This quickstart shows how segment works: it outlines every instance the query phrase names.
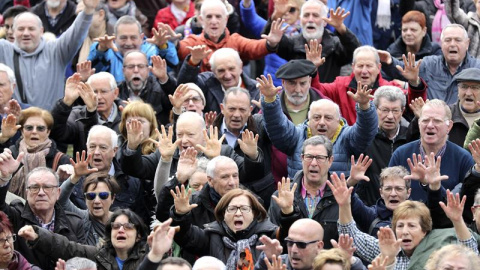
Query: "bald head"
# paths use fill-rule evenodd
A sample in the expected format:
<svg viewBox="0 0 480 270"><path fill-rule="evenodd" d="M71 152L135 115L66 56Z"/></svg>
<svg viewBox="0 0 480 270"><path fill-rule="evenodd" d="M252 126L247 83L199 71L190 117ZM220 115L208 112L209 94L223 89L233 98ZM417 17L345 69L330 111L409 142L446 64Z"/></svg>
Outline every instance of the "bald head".
<svg viewBox="0 0 480 270"><path fill-rule="evenodd" d="M324 230L322 226L317 221L307 218L303 218L305 219L300 219L294 222L291 226L289 230L289 238L291 234L299 235L303 239L296 239L294 240L301 241L306 241L304 242L315 240L321 240L323 241L324 234Z"/></svg>

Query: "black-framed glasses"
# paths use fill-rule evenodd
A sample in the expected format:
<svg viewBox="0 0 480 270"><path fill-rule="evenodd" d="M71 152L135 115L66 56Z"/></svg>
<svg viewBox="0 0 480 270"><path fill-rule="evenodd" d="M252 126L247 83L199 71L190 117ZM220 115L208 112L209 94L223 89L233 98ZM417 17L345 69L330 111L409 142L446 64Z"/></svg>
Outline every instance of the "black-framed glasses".
<svg viewBox="0 0 480 270"><path fill-rule="evenodd" d="M8 243L6 242L10 243L10 244L15 242L16 240L16 234L12 234L11 236L7 236L6 238L0 238L0 244L3 244L4 245Z"/></svg>
<svg viewBox="0 0 480 270"><path fill-rule="evenodd" d="M41 186L37 185L33 185L26 188L26 189L30 191L31 193L36 194L41 190L39 189L44 189L42 190L46 193L50 193L56 188L58 188L58 185L49 185Z"/></svg>
<svg viewBox="0 0 480 270"><path fill-rule="evenodd" d="M24 125L24 127L23 127L25 131L33 131L34 129L34 127L37 131L38 132L43 132L47 130L47 127L42 125L38 126L28 125Z"/></svg>
<svg viewBox="0 0 480 270"><path fill-rule="evenodd" d="M307 242L299 241L295 241L287 237L284 240L287 245L287 247L293 247L294 243L299 249L304 249L308 246L307 245L315 243L321 241L319 240L315 240Z"/></svg>
<svg viewBox="0 0 480 270"><path fill-rule="evenodd" d="M318 163L322 163L326 162L329 157L325 155L316 155L306 154L302 154L303 159L308 162L312 162L314 158Z"/></svg>
<svg viewBox="0 0 480 270"><path fill-rule="evenodd" d="M291 8L287 11L292 14L296 12L297 10L297 8L295 7L289 7Z"/></svg>
<svg viewBox="0 0 480 270"><path fill-rule="evenodd" d="M236 206L235 206L231 205L233 206L228 206L226 210L227 213L236 213L238 210L239 208L241 213L247 213L251 212L251 206L246 205Z"/></svg>
<svg viewBox="0 0 480 270"><path fill-rule="evenodd" d="M91 201L92 200L96 200L94 199L98 196L101 200L107 200L109 197L111 193L112 192L85 192L84 195L86 199Z"/></svg>
<svg viewBox="0 0 480 270"><path fill-rule="evenodd" d="M123 223L117 222L113 222L111 223L112 229L113 229L117 230L121 228L122 226L124 229L125 230L131 230L135 228L135 225L132 223Z"/></svg>

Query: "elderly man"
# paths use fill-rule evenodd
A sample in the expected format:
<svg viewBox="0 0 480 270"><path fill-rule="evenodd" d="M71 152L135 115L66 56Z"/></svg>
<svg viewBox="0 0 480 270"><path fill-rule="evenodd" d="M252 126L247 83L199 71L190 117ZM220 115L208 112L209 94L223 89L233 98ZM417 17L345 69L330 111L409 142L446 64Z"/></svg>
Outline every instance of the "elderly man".
<svg viewBox="0 0 480 270"><path fill-rule="evenodd" d="M176 80L168 75L165 61L160 59L155 56L156 60L154 66L159 68L152 69L153 75L149 74L148 60L146 55L140 51L128 51L124 57L124 66L123 71L125 80L118 85L120 99L133 101L139 99L147 103L151 104L156 113L156 117L159 125L166 125L170 122L169 117L172 106L167 96L174 93L176 86Z"/></svg>
<svg viewBox="0 0 480 270"><path fill-rule="evenodd" d="M36 14L41 20L44 28L45 32L53 33L57 37L63 34L70 26L76 18L76 3L68 0L46 0L32 8L32 13Z"/></svg>
<svg viewBox="0 0 480 270"><path fill-rule="evenodd" d="M348 126L345 120L341 118L339 106L330 100L323 99L312 102L308 114L308 119L303 124L296 126L282 113L280 100L277 94L279 88L274 86L270 76L269 80L263 76L257 80L260 84L259 88L262 94L262 106L266 130L274 146L288 156L288 174L290 178L293 178L297 172L302 169L302 161L300 155L303 152L302 147L303 142L310 137L318 135L323 135L333 142L333 159L332 171L349 175L350 161L350 155L358 156L365 151L374 138L377 130L378 120L374 105L370 102L369 92L366 88L360 89L354 94L350 94L357 104L358 121L352 126Z"/></svg>
<svg viewBox="0 0 480 270"><path fill-rule="evenodd" d="M178 75L178 83L186 83L190 82L194 83L200 87L205 95L206 101L205 112L213 111L220 113L221 110L220 105L224 97L225 91L232 87L241 87L248 90L251 98L258 100L259 96L259 91L256 86L256 81L243 74L243 65L238 51L231 48L220 48L211 55L209 61L212 72L204 72L200 73L200 68L201 60L196 61L190 59L194 58L197 51L193 50L191 56L187 56ZM259 108L255 108L254 113L258 112Z"/></svg>
<svg viewBox="0 0 480 270"><path fill-rule="evenodd" d="M20 165L20 161L24 157L22 152L15 161L9 149L5 149L0 156L0 161L1 171L0 180L2 187L0 187L0 210L6 213L13 226L13 233L17 233L19 229L26 225L37 225L59 234L66 236L71 241L84 243L84 231L83 224L79 216L70 212L66 212L56 203L59 197L60 192L58 175L50 169L45 167L39 167L34 169L27 175L25 185L27 188L27 204L23 205L21 201L13 201L8 205L5 201L5 197L13 174ZM29 262L44 269L54 269L57 258L53 258L44 253L38 251L34 249L30 249L23 238L17 239L16 248Z"/></svg>
<svg viewBox="0 0 480 270"><path fill-rule="evenodd" d="M302 35L290 36L292 37L283 36L276 54L287 60L296 59L306 59L305 44L315 41L322 45L323 49L322 57L325 57L325 62L318 70L318 74L321 82L333 82L338 75L339 77L341 67L352 62L353 51L361 45L357 38L343 23L345 16L342 9L330 13L330 18L327 18L327 9L324 3L318 0L313 1L307 1L301 8L301 12L300 17L302 29ZM324 28L325 23L331 24L336 30L334 34Z"/></svg>
<svg viewBox="0 0 480 270"><path fill-rule="evenodd" d="M102 124L114 130L119 133L118 128L121 118L121 113L119 109L120 104L120 100L117 100L118 94L118 89L114 78L111 74L104 72L100 72L89 77L87 84L81 83L79 74L72 75L67 81L65 88L65 94L64 98L57 101L52 111L52 115L55 120L51 135L56 141L74 145L74 153L86 150L87 135L91 127L97 124ZM73 106L75 102L80 96L86 105L80 106Z"/></svg>
<svg viewBox="0 0 480 270"><path fill-rule="evenodd" d="M16 17L13 25L15 38L15 43L13 44L5 40L0 40L0 62L4 63L14 70L17 81L17 85L14 96L19 101L50 110L53 106L53 101L62 97L65 69L83 43L92 20L92 16L99 1L100 0L84 0L85 7L84 11L79 14L72 25L59 39L54 42L45 42L42 38L43 28L40 18L36 15L32 13L23 13Z"/></svg>
<svg viewBox="0 0 480 270"><path fill-rule="evenodd" d="M480 68L480 61L472 56L467 52L470 40L464 27L458 24L449 24L443 30L441 36L441 41L442 55L436 55L424 57L420 65L419 75L425 82L428 86L427 95L427 99L439 99L444 101L448 104L454 104L458 98L458 87L453 79L456 74L467 68L475 67ZM391 57L389 53L384 51L379 52L383 67L383 71L392 78L405 80L406 78L397 70L396 65L403 67L403 63Z"/></svg>
<svg viewBox="0 0 480 270"><path fill-rule="evenodd" d="M405 167L409 167L412 174L412 179L421 180L412 182L412 186L411 199L426 202L427 196L427 192L421 185L425 184L422 171L417 163L425 159L425 156L433 154L437 158L441 158L443 162L440 171L440 175L446 175L449 179L442 181L443 193L447 189L453 190L457 185L462 183L467 173L474 164L472 157L467 151L451 142L447 140L450 131L453 125L452 116L450 109L445 102L437 99L434 99L427 102L421 110L419 119L420 139L406 144L396 149L392 156L388 166L394 166L401 165ZM414 162L406 162L412 158ZM417 155L419 160L417 162Z"/></svg>
<svg viewBox="0 0 480 270"><path fill-rule="evenodd" d="M144 40L144 35L140 24L133 16L122 16L116 23L114 29L114 37L108 37L100 38L99 41L92 44L88 58L97 72L104 71L111 73L117 82L124 81L123 66L124 57L127 52L134 50L139 50L146 54L149 61L152 55L158 55L165 59L170 69L178 64L178 59L175 47L171 42L164 43L160 42L155 38Z"/></svg>
<svg viewBox="0 0 480 270"><path fill-rule="evenodd" d="M390 82L382 78L381 73L381 65L379 56L376 49L370 46L361 46L354 51L353 55L352 72L350 76L338 76L333 83L320 83L317 76L314 81L313 87L317 88L325 95L331 99L336 103L339 104L342 115L347 121L349 125L353 125L356 121L355 102L348 98L347 92L356 92L360 82L362 86L367 85L368 89L373 89L373 94L378 87L386 85L399 86L396 82ZM419 72L418 66L411 66L415 63L414 56L408 55L409 61L405 61L406 67L403 72L403 77L408 78L409 84L408 92L404 91L408 98L408 105L413 100L418 97L426 98L426 86L418 76ZM319 56L316 63L321 64L321 62L318 62Z"/></svg>

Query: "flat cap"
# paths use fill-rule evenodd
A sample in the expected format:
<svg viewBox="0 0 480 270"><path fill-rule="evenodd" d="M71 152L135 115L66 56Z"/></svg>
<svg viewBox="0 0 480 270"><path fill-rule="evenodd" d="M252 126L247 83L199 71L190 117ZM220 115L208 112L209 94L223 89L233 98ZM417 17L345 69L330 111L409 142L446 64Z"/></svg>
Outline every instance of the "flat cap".
<svg viewBox="0 0 480 270"><path fill-rule="evenodd" d="M307 76L312 76L317 69L315 65L311 61L304 59L294 59L296 60L291 60L285 64L280 67L275 74L276 77L282 79L294 79Z"/></svg>
<svg viewBox="0 0 480 270"><path fill-rule="evenodd" d="M480 82L480 69L478 68L469 68L462 70L462 71L454 76L454 80L458 82L463 81L471 81Z"/></svg>

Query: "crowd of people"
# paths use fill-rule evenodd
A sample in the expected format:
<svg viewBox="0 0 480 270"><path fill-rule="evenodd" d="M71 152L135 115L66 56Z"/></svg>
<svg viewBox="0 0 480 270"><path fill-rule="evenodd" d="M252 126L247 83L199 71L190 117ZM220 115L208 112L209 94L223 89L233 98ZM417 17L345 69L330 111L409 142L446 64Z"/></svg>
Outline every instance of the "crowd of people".
<svg viewBox="0 0 480 270"><path fill-rule="evenodd" d="M317 270L340 269L400 270L413 269L480 269L480 0L274 0L270 1L234 0L10 0L0 3L0 140L0 269L42 270L143 269L184 270Z"/></svg>

